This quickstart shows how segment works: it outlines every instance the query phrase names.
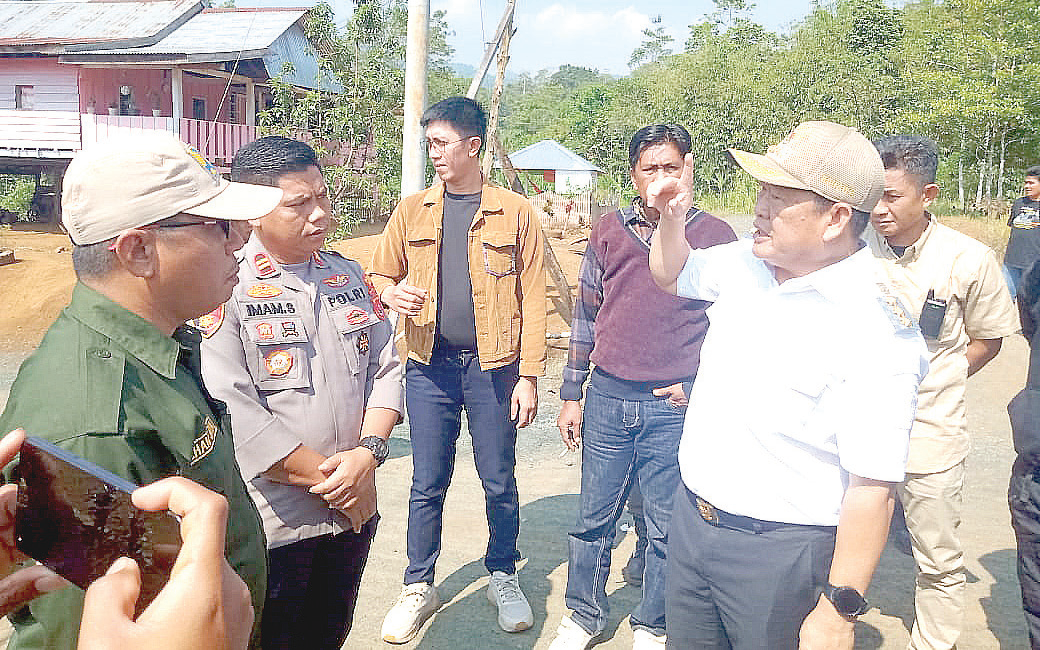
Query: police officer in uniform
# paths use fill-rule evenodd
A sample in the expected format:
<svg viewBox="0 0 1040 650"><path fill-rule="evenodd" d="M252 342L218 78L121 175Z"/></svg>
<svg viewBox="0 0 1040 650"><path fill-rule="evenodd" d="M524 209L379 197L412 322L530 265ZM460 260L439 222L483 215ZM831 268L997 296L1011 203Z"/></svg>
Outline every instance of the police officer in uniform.
<svg viewBox="0 0 1040 650"><path fill-rule="evenodd" d="M140 485L173 475L183 476L223 495L228 502L226 557L250 589L258 624L266 590L266 559L261 522L239 473L224 407L201 384L198 333L183 324L226 301L236 280L234 253L244 241L229 221L256 218L273 210L283 194L278 190L226 182L198 152L168 134L130 140L112 140L79 153L69 166L63 182L62 221L74 244L72 256L77 280L71 302L48 331L38 350L21 366L0 421L5 432L20 425L28 434L45 438ZM10 616L16 630L8 648L75 648L84 598L83 590L72 586L44 595Z"/></svg>
<svg viewBox="0 0 1040 650"><path fill-rule="evenodd" d="M402 370L393 345L393 329L358 263L321 248L331 227L331 208L327 190L315 153L307 144L281 137L265 137L238 150L232 165L232 178L279 187L285 195L273 212L251 222L254 231L242 251L238 285L227 303L196 323L203 333L203 372L208 387L229 406L239 465L262 517L270 554L268 618L262 629L264 648L340 648L349 632L359 584L377 522L374 471L388 456L387 439L403 408Z"/></svg>

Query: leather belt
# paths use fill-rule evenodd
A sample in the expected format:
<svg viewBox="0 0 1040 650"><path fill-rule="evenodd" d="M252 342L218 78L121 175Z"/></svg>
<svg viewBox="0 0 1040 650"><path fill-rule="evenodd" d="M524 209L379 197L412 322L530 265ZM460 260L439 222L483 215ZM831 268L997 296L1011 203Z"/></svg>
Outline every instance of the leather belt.
<svg viewBox="0 0 1040 650"><path fill-rule="evenodd" d="M687 489L687 494L691 502L696 508L703 520L712 526L760 534L786 527L797 526L797 524L762 520L730 513L720 510Z"/></svg>

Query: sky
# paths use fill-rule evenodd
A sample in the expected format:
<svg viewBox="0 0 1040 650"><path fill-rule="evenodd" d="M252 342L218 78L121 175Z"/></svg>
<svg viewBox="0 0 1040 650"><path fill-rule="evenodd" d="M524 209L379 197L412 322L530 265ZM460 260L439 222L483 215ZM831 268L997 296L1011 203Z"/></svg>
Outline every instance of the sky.
<svg viewBox="0 0 1040 650"><path fill-rule="evenodd" d="M565 63L619 75L629 72L627 63L632 52L642 41L642 30L652 26L652 20L660 14L666 32L673 37L675 51L681 50L689 34L688 26L715 10L715 4L709 0L575 0L564 2L553 0L518 0L514 22L516 29L511 45L509 71L517 73L553 69ZM450 39L457 62L478 65L487 41L492 38L506 4L504 0L431 0L431 11L444 10L446 19L454 34ZM750 17L772 31L785 31L809 13L812 0L759 0Z"/></svg>
<svg viewBox="0 0 1040 650"><path fill-rule="evenodd" d="M516 31L511 44L509 71L515 73L554 70L562 64L581 66L616 75L629 73L627 62L632 52L642 41L642 31L659 15L662 19L661 25L673 38L675 51L681 50L688 36L690 24L701 20L716 7L710 0L591 0L517 0L514 24ZM455 50L454 62L476 66L480 62L488 41L493 37L506 4L505 0L430 0L432 12L444 9L447 22L453 33L448 40ZM758 0L750 18L773 31L786 31L809 13L813 0ZM237 6L312 6L314 0L236 0ZM337 14L337 23L346 20L352 10L354 0L327 0Z"/></svg>

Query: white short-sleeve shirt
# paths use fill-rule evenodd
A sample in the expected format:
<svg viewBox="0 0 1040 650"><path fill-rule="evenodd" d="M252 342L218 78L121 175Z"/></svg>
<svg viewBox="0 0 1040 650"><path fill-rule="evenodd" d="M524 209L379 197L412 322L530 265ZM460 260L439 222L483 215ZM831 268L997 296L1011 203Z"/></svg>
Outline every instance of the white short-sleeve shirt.
<svg viewBox="0 0 1040 650"><path fill-rule="evenodd" d="M692 392L679 451L680 470L686 487L724 511L765 520L812 525L836 526L849 473L895 483L903 479L918 387L927 370L927 349L911 315L882 283L876 264L867 248L808 275L778 284L770 268L752 253L749 239L707 249L692 251L677 281L677 294L714 302L707 312L711 323L702 348L699 372Z"/></svg>

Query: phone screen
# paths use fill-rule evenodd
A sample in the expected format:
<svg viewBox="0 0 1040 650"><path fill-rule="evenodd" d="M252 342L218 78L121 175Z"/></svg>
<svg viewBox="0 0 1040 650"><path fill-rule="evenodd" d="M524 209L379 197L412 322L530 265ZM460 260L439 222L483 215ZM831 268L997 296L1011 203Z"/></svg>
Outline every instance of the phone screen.
<svg viewBox="0 0 1040 650"><path fill-rule="evenodd" d="M181 544L178 519L171 513L143 511L132 505L130 494L138 486L45 440L28 436L21 448L16 474L18 482L18 502L15 525L16 543L21 551L83 589L106 572L117 558L124 556L134 558L141 570L141 589L137 607L139 612L151 602L168 579Z"/></svg>

